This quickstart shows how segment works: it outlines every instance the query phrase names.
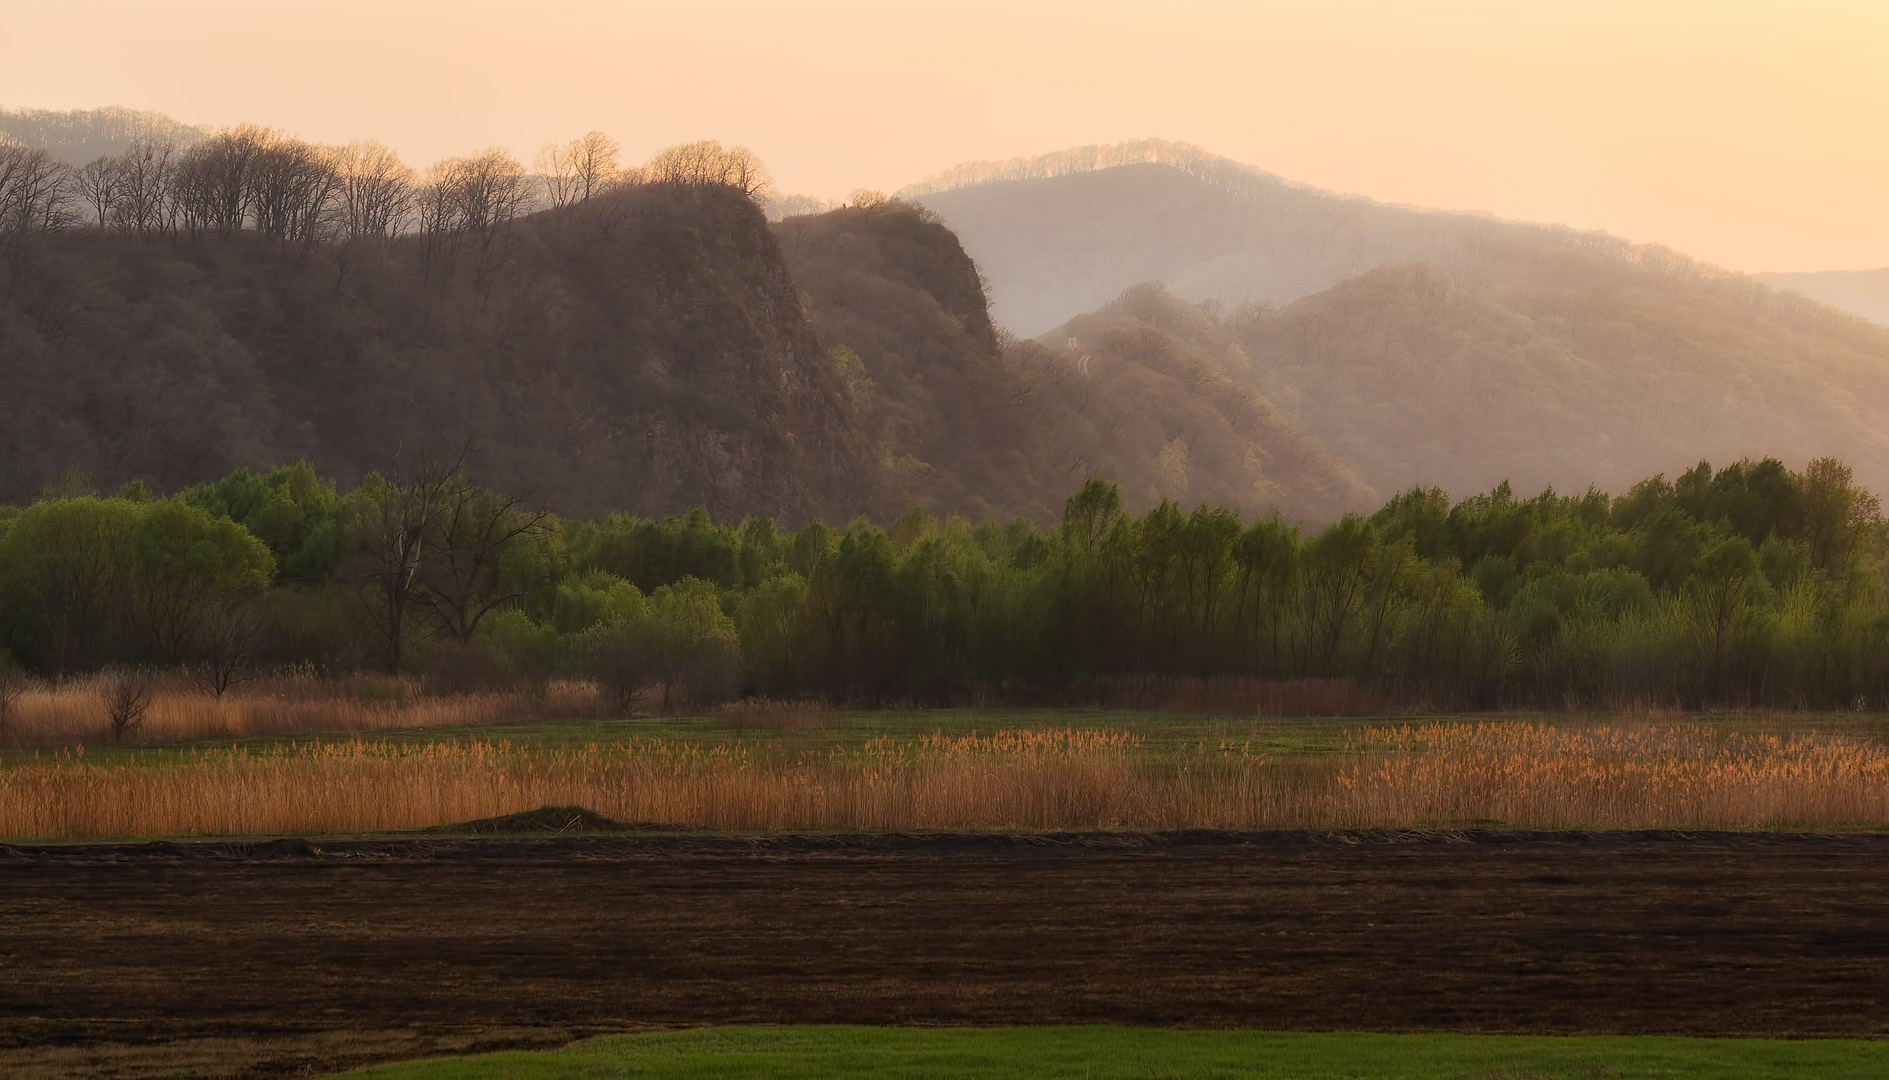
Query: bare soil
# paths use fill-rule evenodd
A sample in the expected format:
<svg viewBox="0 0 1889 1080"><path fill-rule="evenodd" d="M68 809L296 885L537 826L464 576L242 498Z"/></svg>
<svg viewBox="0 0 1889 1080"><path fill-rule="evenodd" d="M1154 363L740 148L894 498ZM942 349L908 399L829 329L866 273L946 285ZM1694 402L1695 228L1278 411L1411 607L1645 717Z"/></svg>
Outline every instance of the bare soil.
<svg viewBox="0 0 1889 1080"><path fill-rule="evenodd" d="M548 837L0 848L0 1070L9 1075L290 1075L391 1058L561 1043L590 1034L663 1026L763 1022L984 1025L1086 1023L1401 1031L1889 1036L1889 837L1756 834L1199 834L1148 836Z"/></svg>

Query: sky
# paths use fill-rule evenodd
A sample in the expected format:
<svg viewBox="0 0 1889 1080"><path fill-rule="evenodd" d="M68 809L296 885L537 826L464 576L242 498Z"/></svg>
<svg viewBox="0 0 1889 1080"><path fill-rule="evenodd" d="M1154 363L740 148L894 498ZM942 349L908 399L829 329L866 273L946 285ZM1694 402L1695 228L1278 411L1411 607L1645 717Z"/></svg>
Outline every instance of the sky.
<svg viewBox="0 0 1889 1080"><path fill-rule="evenodd" d="M1747 272L1855 269L1889 264L1889 0L1634 0L1395 0L1163 0L955 0L925 3L761 0L518 3L483 0L92 0L83 6L0 0L0 106L66 109L121 104L213 126L258 121L322 143L377 137L416 164L499 144L528 161L540 145L600 129L621 142L628 162L675 143L705 138L751 147L768 163L780 191L840 199L859 187L889 191L966 159L1011 157L1143 137L1179 139L1298 181L1393 202L1596 228Z"/></svg>

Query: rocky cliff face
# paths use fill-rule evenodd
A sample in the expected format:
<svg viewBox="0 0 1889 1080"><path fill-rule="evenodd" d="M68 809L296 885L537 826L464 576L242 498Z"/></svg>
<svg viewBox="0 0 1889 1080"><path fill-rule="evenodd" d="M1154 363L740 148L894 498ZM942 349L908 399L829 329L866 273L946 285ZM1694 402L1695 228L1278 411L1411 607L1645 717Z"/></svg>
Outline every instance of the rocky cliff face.
<svg viewBox="0 0 1889 1080"><path fill-rule="evenodd" d="M279 250L249 237L150 240L78 232L39 240L30 278L0 305L0 500L20 500L68 470L81 469L106 489L135 478L171 490L240 466L265 466L303 458L347 481L422 451L438 454L469 445L468 469L485 482L540 499L569 514L670 513L699 503L720 514L764 512L795 520L852 501L868 470L841 387L762 214L742 196L723 188L632 188L580 209L525 218L483 250L469 238L452 251L401 239L383 248L308 253Z"/></svg>
<svg viewBox="0 0 1889 1080"><path fill-rule="evenodd" d="M786 219L777 227L789 265L809 297L818 330L842 360L859 425L877 460L880 511L913 504L973 518L1025 515L1043 522L1058 520L1064 501L1091 475L1117 480L1131 506L1142 510L1165 498L1190 506L1202 500L1319 521L1371 503L1376 495L1317 441L1291 423L1258 391L1229 377L1227 354L1239 352L1227 329L1201 311L1156 289L1136 291L1041 342L1004 341L992 326L979 267L936 216L906 203Z"/></svg>

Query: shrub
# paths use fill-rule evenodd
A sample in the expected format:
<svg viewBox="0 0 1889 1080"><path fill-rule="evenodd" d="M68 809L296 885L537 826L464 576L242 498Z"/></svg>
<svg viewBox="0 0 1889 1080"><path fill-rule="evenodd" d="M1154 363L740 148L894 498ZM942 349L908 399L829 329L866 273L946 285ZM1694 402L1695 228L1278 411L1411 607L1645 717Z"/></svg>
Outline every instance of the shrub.
<svg viewBox="0 0 1889 1080"><path fill-rule="evenodd" d="M110 729L114 741L121 742L129 735L141 728L154 698L154 681L151 671L142 668L130 667L109 672L107 677L105 699Z"/></svg>

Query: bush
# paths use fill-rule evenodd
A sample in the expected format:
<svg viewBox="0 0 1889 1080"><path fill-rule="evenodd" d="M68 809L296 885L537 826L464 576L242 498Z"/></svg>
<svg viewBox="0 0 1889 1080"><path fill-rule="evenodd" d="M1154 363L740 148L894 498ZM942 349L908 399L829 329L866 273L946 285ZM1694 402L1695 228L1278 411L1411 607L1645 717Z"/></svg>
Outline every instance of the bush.
<svg viewBox="0 0 1889 1080"><path fill-rule="evenodd" d="M32 685L32 677L14 661L10 653L0 648L0 738L4 738L11 733L12 712L15 703Z"/></svg>
<svg viewBox="0 0 1889 1080"><path fill-rule="evenodd" d="M113 670L107 674L105 684L105 698L110 729L114 741L121 742L129 735L141 728L154 697L154 679L151 672L143 668L129 667Z"/></svg>
<svg viewBox="0 0 1889 1080"><path fill-rule="evenodd" d="M515 690L525 680L519 666L507 651L484 643L463 644L450 641L437 644L426 651L422 667L422 688L427 695L441 697Z"/></svg>
<svg viewBox="0 0 1889 1080"><path fill-rule="evenodd" d="M593 673L601 695L613 712L626 714L632 710L636 697L659 680L658 649L649 623L644 621L614 628L610 633L600 636L595 645Z"/></svg>
<svg viewBox="0 0 1889 1080"><path fill-rule="evenodd" d="M735 624L721 609L714 585L691 578L655 591L645 616L599 625L585 635L594 642L593 674L608 703L619 711L628 711L639 693L659 685L663 688L662 709L667 712L682 708L706 708L732 698L739 691L740 651Z"/></svg>

